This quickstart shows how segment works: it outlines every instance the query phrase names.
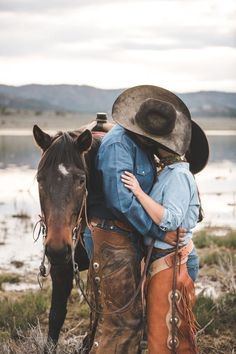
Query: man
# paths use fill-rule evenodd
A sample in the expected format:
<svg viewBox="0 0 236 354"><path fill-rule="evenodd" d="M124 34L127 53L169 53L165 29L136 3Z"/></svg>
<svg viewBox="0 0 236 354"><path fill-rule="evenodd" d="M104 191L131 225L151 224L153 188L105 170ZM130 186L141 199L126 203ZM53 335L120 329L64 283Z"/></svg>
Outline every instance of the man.
<svg viewBox="0 0 236 354"><path fill-rule="evenodd" d="M147 240L146 244L151 244L154 239L164 240L174 246L176 242L176 232L165 233L165 229L158 227L147 214L133 195L124 186L121 180L121 175L126 171L132 172L138 180L142 189L148 194L151 189L156 178L156 169L153 152L155 145L155 134L151 137L145 127L145 122L141 122L142 127L137 135L136 130L140 122L134 119L133 126L128 130L123 128L123 122L132 104L137 112L142 102L149 98L153 98L155 87L147 85L129 89L122 93L114 103L112 111L113 118L118 124L103 139L96 158L94 174L91 179L98 184L95 192L89 194L89 216L91 227L93 243L93 254L90 269L90 281L95 302L94 325L94 339L90 354L110 354L114 353L121 354L133 354L140 353L140 343L142 338L143 326L142 301L141 292L136 291L140 283L141 275L141 260L143 256L143 236ZM154 112L153 119L159 119L158 112ZM185 236L181 232L180 241Z"/></svg>

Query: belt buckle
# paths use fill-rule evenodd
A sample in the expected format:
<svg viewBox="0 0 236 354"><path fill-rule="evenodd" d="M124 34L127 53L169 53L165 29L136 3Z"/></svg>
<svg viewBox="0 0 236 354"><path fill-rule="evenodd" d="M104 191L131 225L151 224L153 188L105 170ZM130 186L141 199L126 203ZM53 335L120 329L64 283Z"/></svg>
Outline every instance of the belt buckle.
<svg viewBox="0 0 236 354"><path fill-rule="evenodd" d="M95 227L99 227L104 228L104 227L106 224L106 219L99 219L95 221L91 220L91 225Z"/></svg>

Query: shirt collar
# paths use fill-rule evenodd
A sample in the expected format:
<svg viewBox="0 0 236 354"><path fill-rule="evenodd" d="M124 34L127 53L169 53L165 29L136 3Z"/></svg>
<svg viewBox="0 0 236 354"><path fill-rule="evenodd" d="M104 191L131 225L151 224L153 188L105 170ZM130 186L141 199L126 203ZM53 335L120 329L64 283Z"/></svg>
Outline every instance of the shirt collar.
<svg viewBox="0 0 236 354"><path fill-rule="evenodd" d="M179 163L175 163L165 166L165 168L174 169L178 168L180 166L185 169L189 170L189 163L187 162L177 162Z"/></svg>

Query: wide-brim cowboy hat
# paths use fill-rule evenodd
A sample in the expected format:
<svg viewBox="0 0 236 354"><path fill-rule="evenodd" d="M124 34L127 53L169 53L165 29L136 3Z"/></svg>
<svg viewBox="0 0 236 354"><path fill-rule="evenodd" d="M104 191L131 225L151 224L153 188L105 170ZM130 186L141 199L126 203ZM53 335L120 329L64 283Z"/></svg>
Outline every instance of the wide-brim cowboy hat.
<svg viewBox="0 0 236 354"><path fill-rule="evenodd" d="M151 85L143 85L130 88L121 93L115 101L112 108L112 116L115 121L126 129L134 133L144 136L157 142L172 151L182 156L189 150L189 157L191 154L191 164L195 163L196 157L198 161L196 169L194 166L193 170L199 172L199 167L202 166L204 167L207 161L209 152L207 140L205 134L197 124L191 120L191 116L187 107L181 99L171 92L163 88ZM201 157L196 155L196 143L200 145L203 144L205 148L201 152ZM197 130L201 132L197 136L202 141L196 141L196 133L193 133L194 141L194 148L192 145L192 130Z"/></svg>
<svg viewBox="0 0 236 354"><path fill-rule="evenodd" d="M206 165L208 161L209 155L209 146L207 138L204 132L201 128L196 122L192 120L192 133L191 138L190 145L187 151L186 152L185 156L190 165L190 169L193 174L195 174L203 170Z"/></svg>

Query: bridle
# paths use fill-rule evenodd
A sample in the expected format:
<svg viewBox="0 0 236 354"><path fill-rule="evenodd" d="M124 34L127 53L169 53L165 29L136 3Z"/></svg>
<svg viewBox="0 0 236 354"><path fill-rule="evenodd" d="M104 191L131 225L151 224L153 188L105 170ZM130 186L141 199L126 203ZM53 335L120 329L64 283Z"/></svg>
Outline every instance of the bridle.
<svg viewBox="0 0 236 354"><path fill-rule="evenodd" d="M81 241L82 243L80 236L81 236L82 222L82 217L84 213L86 225L89 227L87 212L87 198L88 192L86 186L86 179L83 185L85 185L83 197L81 205L76 219L76 223L71 232L72 243L71 252L71 258L73 269L74 277L79 274L79 270L78 265L75 261L75 250L78 242ZM41 215L39 215L39 219L36 223L33 229L33 238L35 243L38 240L40 236L42 236L43 244L43 253L42 260L39 267L39 272L37 278L41 289L42 287L42 278L46 278L50 274L51 264L48 258L48 265L47 269L45 264L46 256L46 252L47 226L45 216L43 212L41 206ZM35 232L38 225L40 225L38 233L35 238Z"/></svg>

